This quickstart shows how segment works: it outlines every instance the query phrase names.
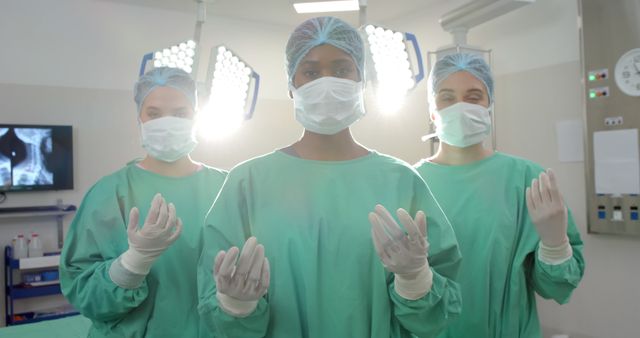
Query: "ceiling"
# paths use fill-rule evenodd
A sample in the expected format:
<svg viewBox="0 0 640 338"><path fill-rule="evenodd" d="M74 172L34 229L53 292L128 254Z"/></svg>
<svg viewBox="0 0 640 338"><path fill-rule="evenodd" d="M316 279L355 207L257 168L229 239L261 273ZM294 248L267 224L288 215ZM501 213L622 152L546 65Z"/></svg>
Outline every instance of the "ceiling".
<svg viewBox="0 0 640 338"><path fill-rule="evenodd" d="M298 24L305 19L319 15L317 14L297 14L293 8L291 0L205 0L208 16L214 16L245 20L256 22L294 26ZM382 23L394 20L426 10L429 6L438 2L442 4L443 0L368 0L367 11L367 22ZM98 0L130 5L177 11L196 14L197 8L196 0ZM337 16L356 24L360 15L356 12L334 13L326 14Z"/></svg>

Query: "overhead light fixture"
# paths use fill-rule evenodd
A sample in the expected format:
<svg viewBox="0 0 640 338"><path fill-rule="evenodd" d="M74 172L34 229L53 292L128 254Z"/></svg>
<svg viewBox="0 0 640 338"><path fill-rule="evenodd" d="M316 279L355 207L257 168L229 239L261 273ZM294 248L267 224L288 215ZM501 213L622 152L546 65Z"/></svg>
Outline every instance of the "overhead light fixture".
<svg viewBox="0 0 640 338"><path fill-rule="evenodd" d="M424 77L424 72L421 54L415 35L396 31L367 24L364 28L367 39L368 52L374 69L371 80L375 83L376 95L381 112L386 114L398 111L402 106L405 100L407 92L415 87ZM415 55L415 64L412 63L412 59L409 53L408 45L410 45Z"/></svg>
<svg viewBox="0 0 640 338"><path fill-rule="evenodd" d="M140 77L144 74L147 63L152 60L154 68L164 67L177 68L181 69L188 73L192 73L196 50L196 44L192 39L179 44L154 52L146 54L143 58L140 69Z"/></svg>
<svg viewBox="0 0 640 338"><path fill-rule="evenodd" d="M353 11L357 11L360 9L359 0L347 0L325 1L313 1L295 0L293 5L297 13L301 14L306 13L319 13L332 12Z"/></svg>
<svg viewBox="0 0 640 338"><path fill-rule="evenodd" d="M199 114L198 127L202 136L206 138L219 138L228 135L239 128L242 122L251 118L255 109L259 87L260 77L253 69L228 48L223 45L212 49L207 81L210 85L209 99L203 110Z"/></svg>
<svg viewBox="0 0 640 338"><path fill-rule="evenodd" d="M455 29L463 27L469 29L500 16L535 2L535 0L476 0L463 5L443 15L439 21L444 30L450 32Z"/></svg>

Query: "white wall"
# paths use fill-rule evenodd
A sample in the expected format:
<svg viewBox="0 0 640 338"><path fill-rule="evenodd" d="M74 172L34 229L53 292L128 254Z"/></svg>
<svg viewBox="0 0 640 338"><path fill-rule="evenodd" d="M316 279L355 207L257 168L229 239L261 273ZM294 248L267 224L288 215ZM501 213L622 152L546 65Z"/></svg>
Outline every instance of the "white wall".
<svg viewBox="0 0 640 338"><path fill-rule="evenodd" d="M34 0L30 1L3 1L0 5L0 40L3 45L3 51L0 55L0 83L28 84L84 88L130 90L138 75L141 58L145 54L194 37L195 14L127 5L110 1L90 0L64 0L58 1ZM203 27L201 65L198 79L204 81L210 48L225 43L239 54L265 78L260 97L286 99L286 84L281 81L284 77L283 52L290 27L244 22L210 15Z"/></svg>
<svg viewBox="0 0 640 338"><path fill-rule="evenodd" d="M0 206L40 205L53 203L57 197L77 205L92 183L143 153L139 147L131 90L143 54L192 36L195 15L93 0L72 0L58 1L34 0L30 1L3 1L0 5L0 46L0 122L70 124L74 125L75 190L59 192L10 194L8 201ZM586 277L569 305L561 307L545 301L540 302L540 316L546 332L567 332L574 338L633 337L640 310L639 271L634 268L640 258L638 241L586 234L585 178L582 163L561 163L557 161L554 124L559 120L581 118L576 2L572 0L539 0L534 4L476 28L469 34L469 43L492 49L497 89L498 149L529 158L557 171L568 204L573 210L583 235L587 265ZM294 120L291 102L286 96L283 49L291 27L252 23L213 16L205 25L202 41L206 49L224 42L237 52L262 75L263 83L255 117L239 132L226 140L202 142L194 154L194 158L222 168L228 168L245 159L289 144L300 135L301 129ZM369 101L369 114L354 127L354 135L366 145L413 163L427 154L427 146L418 140L427 130L426 85L423 81L410 95L404 109L392 117L378 114ZM440 30L437 19L441 13L467 0L444 1L402 20L380 24L417 34L424 53L451 42L450 35ZM6 245L17 232L34 229L44 233L45 249L54 249L55 223L46 220L28 221L0 222L0 246ZM208 55L205 51L202 62L204 68Z"/></svg>

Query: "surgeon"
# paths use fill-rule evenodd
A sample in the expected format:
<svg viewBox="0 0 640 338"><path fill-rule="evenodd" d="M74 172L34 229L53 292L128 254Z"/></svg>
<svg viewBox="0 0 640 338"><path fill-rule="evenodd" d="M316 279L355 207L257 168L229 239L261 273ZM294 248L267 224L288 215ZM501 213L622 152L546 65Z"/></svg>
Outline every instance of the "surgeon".
<svg viewBox="0 0 640 338"><path fill-rule="evenodd" d="M194 137L194 119L197 107L195 83L186 72L173 68L157 68L143 75L135 85L134 96L138 111L138 121L143 146L147 153L144 159L134 161L112 174L102 178L88 191L72 223L64 243L60 266L62 292L74 307L93 322L89 337L205 337L209 336L201 325L197 311L196 265L201 249L200 239L202 222L226 176L225 172L191 160L189 155L196 145Z"/></svg>
<svg viewBox="0 0 640 338"><path fill-rule="evenodd" d="M454 227L464 259L460 276L465 310L440 337L542 337L536 307L535 293L562 304L568 302L572 292L578 285L584 273L583 245L573 219L562 198L555 174L530 161L494 151L482 144L490 134L494 87L489 65L480 57L472 54L460 53L446 56L436 63L429 77L428 86L431 115L440 143L435 155L418 163L415 167L429 185Z"/></svg>
<svg viewBox="0 0 640 338"><path fill-rule="evenodd" d="M332 17L317 17L304 22L293 31L286 47L287 73L296 119L304 128L303 136L290 146L250 160L233 169L206 219L203 238L204 250L199 263L199 311L202 319L217 337L412 337L433 337L461 312L459 285L455 281L461 259L452 228L424 182L412 168L399 160L367 148L355 141L349 127L363 116L364 60L363 42L357 30L339 19Z"/></svg>

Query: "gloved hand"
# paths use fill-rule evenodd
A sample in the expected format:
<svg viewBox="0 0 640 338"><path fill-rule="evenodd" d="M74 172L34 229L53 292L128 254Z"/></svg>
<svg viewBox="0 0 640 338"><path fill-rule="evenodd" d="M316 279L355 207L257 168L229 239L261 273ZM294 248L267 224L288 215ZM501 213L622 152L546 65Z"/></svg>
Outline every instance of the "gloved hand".
<svg viewBox="0 0 640 338"><path fill-rule="evenodd" d="M555 174L549 168L547 171L540 174L538 179L534 179L531 184L531 187L526 189L526 201L530 217L544 245L551 248L555 248L564 245L568 242L567 232L568 222L567 210L561 195L557 187Z"/></svg>
<svg viewBox="0 0 640 338"><path fill-rule="evenodd" d="M144 224L142 228L138 229L139 215L139 210L135 207L130 210L129 221L127 232L128 237L129 249L121 255L121 263L124 268L134 273L144 275L148 274L154 261L173 243L176 241L180 234L183 226L181 219L176 218L176 213L175 206L171 203L167 204L163 197L158 193L154 198Z"/></svg>
<svg viewBox="0 0 640 338"><path fill-rule="evenodd" d="M369 213L369 220L372 225L371 233L376 251L386 269L395 273L395 287L398 294L407 299L418 299L425 295L431 288L433 276L427 259L429 245L426 239L427 230L426 215L420 210L414 219L403 209L398 209L397 215L409 234L405 234L387 210L382 205L376 205L374 212Z"/></svg>
<svg viewBox="0 0 640 338"><path fill-rule="evenodd" d="M215 258L213 273L217 288L216 296L219 304L223 310L231 315L238 317L242 317L248 315L254 311L260 298L267 292L270 282L270 268L268 260L264 254L264 246L258 243L256 237L250 237L245 243L242 252L237 260L239 249L235 246L229 249L228 252L220 251Z"/></svg>

